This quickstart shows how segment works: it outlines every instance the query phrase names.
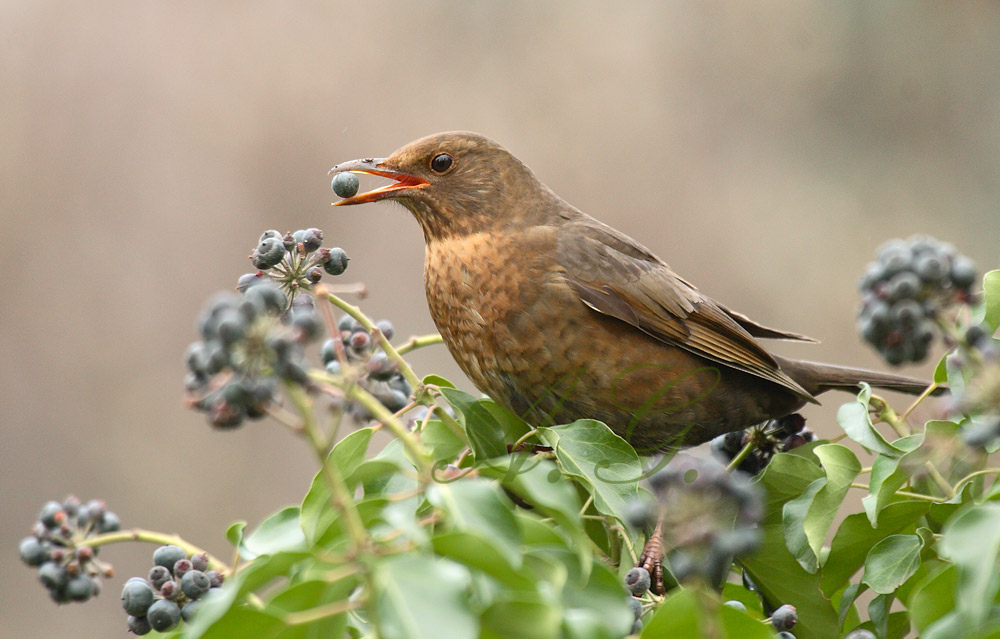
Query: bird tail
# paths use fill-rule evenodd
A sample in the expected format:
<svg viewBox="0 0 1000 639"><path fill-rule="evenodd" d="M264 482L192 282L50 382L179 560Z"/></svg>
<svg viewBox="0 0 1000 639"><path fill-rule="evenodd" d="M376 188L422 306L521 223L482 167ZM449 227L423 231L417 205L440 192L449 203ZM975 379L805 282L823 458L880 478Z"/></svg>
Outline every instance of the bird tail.
<svg viewBox="0 0 1000 639"><path fill-rule="evenodd" d="M923 393L931 383L929 381L902 375L874 371L858 368L806 361L777 358L781 369L813 395L819 394L829 390L839 390L849 392L856 392L860 383L864 382L873 387L915 395ZM937 388L933 394L939 394L945 391L945 388Z"/></svg>

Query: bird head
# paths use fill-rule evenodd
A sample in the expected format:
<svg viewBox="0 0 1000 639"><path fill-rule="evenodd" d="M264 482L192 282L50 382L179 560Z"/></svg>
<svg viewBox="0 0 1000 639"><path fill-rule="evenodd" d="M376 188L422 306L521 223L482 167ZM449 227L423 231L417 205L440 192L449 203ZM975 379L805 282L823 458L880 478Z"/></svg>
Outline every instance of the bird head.
<svg viewBox="0 0 1000 639"><path fill-rule="evenodd" d="M526 166L500 145L478 134L465 132L450 132L435 134L412 142L385 158L366 158L338 164L330 170L330 174L349 172L376 175L394 180L388 185L341 200L333 205L344 206L386 200L396 200L412 212L420 224L428 241L452 236L482 232L512 224L524 224L524 217L539 213L543 207L529 204L529 199L553 194L539 182Z"/></svg>

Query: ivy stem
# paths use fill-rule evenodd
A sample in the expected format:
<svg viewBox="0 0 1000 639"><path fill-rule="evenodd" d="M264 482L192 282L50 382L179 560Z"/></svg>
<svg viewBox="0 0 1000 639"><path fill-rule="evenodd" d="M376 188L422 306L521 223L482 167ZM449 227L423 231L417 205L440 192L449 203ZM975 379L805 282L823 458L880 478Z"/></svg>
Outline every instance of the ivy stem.
<svg viewBox="0 0 1000 639"><path fill-rule="evenodd" d="M869 403L875 408L878 420L889 424L899 437L905 437L912 434L905 422L883 398L875 395L871 395Z"/></svg>
<svg viewBox="0 0 1000 639"><path fill-rule="evenodd" d="M516 452L518 448L530 438L538 434L538 429L531 429L523 435L512 445L511 450L512 452Z"/></svg>
<svg viewBox="0 0 1000 639"><path fill-rule="evenodd" d="M345 517L347 531L350 537L354 553L361 553L369 544L369 537L359 514L355 506L353 498L339 469L332 463L327 463L326 439L316 422L310 401L304 390L294 384L286 384L286 394L295 405L302 417L303 431L310 443L319 463L324 479L330 490L330 504Z"/></svg>
<svg viewBox="0 0 1000 639"><path fill-rule="evenodd" d="M936 390L939 386L939 382L934 381L919 395L900 417L900 419L905 421L915 408Z"/></svg>
<svg viewBox="0 0 1000 639"><path fill-rule="evenodd" d="M904 497L937 503L942 503L942 499L933 496L907 491L897 490L894 494ZM852 483L849 487L866 490L866 491L870 492L870 486L866 484L856 483Z"/></svg>
<svg viewBox="0 0 1000 639"><path fill-rule="evenodd" d="M181 547L189 555L204 553L207 557L211 568L227 575L233 571L226 563L199 547L194 545L177 535L136 528L106 533L83 539L76 542L76 546L87 546L93 548L110 544L128 541L138 541L163 545L175 545Z"/></svg>
<svg viewBox="0 0 1000 639"><path fill-rule="evenodd" d="M927 461L923 464L927 470L929 475L934 482L949 499L954 499L957 493L952 487L950 483L946 480L931 461Z"/></svg>
<svg viewBox="0 0 1000 639"><path fill-rule="evenodd" d="M748 442L730 462L726 468L727 472L731 472L737 469L739 466L749 455L756 447L756 442L751 438Z"/></svg>
<svg viewBox="0 0 1000 639"><path fill-rule="evenodd" d="M411 460L416 464L421 475L425 480L430 478L431 465L427 451L417 437L392 413L380 402L365 389L357 385L352 385L344 390L350 399L360 404L377 420L386 425L415 459Z"/></svg>
<svg viewBox="0 0 1000 639"><path fill-rule="evenodd" d="M408 341L401 345L397 350L398 355L403 355L417 349L432 345L444 343L441 334L430 334L428 335L411 337Z"/></svg>
<svg viewBox="0 0 1000 639"><path fill-rule="evenodd" d="M364 605L364 600L349 600L345 599L305 610L287 613L283 618L284 623L290 626L308 624L352 610L356 609Z"/></svg>
<svg viewBox="0 0 1000 639"><path fill-rule="evenodd" d="M422 388L422 382L385 336L363 312L356 306L350 304L341 298L321 287L317 287L317 293L326 297L329 302L355 319L368 332L375 338L390 360L396 364L399 371L411 386L416 390Z"/></svg>
<svg viewBox="0 0 1000 639"><path fill-rule="evenodd" d="M988 468L973 472L959 480L954 487L955 495L960 494L965 485L977 477L992 474L1000 474L1000 468Z"/></svg>

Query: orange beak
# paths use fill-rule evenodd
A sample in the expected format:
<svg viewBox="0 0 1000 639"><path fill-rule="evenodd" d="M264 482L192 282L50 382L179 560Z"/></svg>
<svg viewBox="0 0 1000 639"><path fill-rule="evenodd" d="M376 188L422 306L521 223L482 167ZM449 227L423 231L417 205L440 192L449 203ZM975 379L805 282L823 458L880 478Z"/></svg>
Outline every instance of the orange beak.
<svg viewBox="0 0 1000 639"><path fill-rule="evenodd" d="M329 171L329 175L345 172L350 172L373 175L393 179L393 183L368 192L358 194L333 203L334 206L351 205L372 202L394 197L401 191L424 188L429 185L428 180L393 169L385 164L386 158L367 158L347 162L336 165Z"/></svg>

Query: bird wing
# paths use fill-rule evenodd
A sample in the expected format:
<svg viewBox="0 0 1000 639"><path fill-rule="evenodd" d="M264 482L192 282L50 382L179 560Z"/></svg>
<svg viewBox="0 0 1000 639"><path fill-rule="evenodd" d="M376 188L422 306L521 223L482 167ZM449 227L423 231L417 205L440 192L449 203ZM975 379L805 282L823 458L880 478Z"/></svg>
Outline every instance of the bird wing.
<svg viewBox="0 0 1000 639"><path fill-rule="evenodd" d="M819 340L801 334L772 328L762 325L744 315L715 302L718 307L737 322L741 326L752 336L758 338L797 341L812 343L819 343Z"/></svg>
<svg viewBox="0 0 1000 639"><path fill-rule="evenodd" d="M565 268L564 277L583 303L595 311L623 321L659 340L679 347L707 359L776 383L809 400L814 400L806 390L780 369L776 360L756 342L741 320L748 322L754 330L783 334L760 326L741 316L736 317L677 275L652 253L623 234L591 218L577 221L559 232L560 254Z"/></svg>

